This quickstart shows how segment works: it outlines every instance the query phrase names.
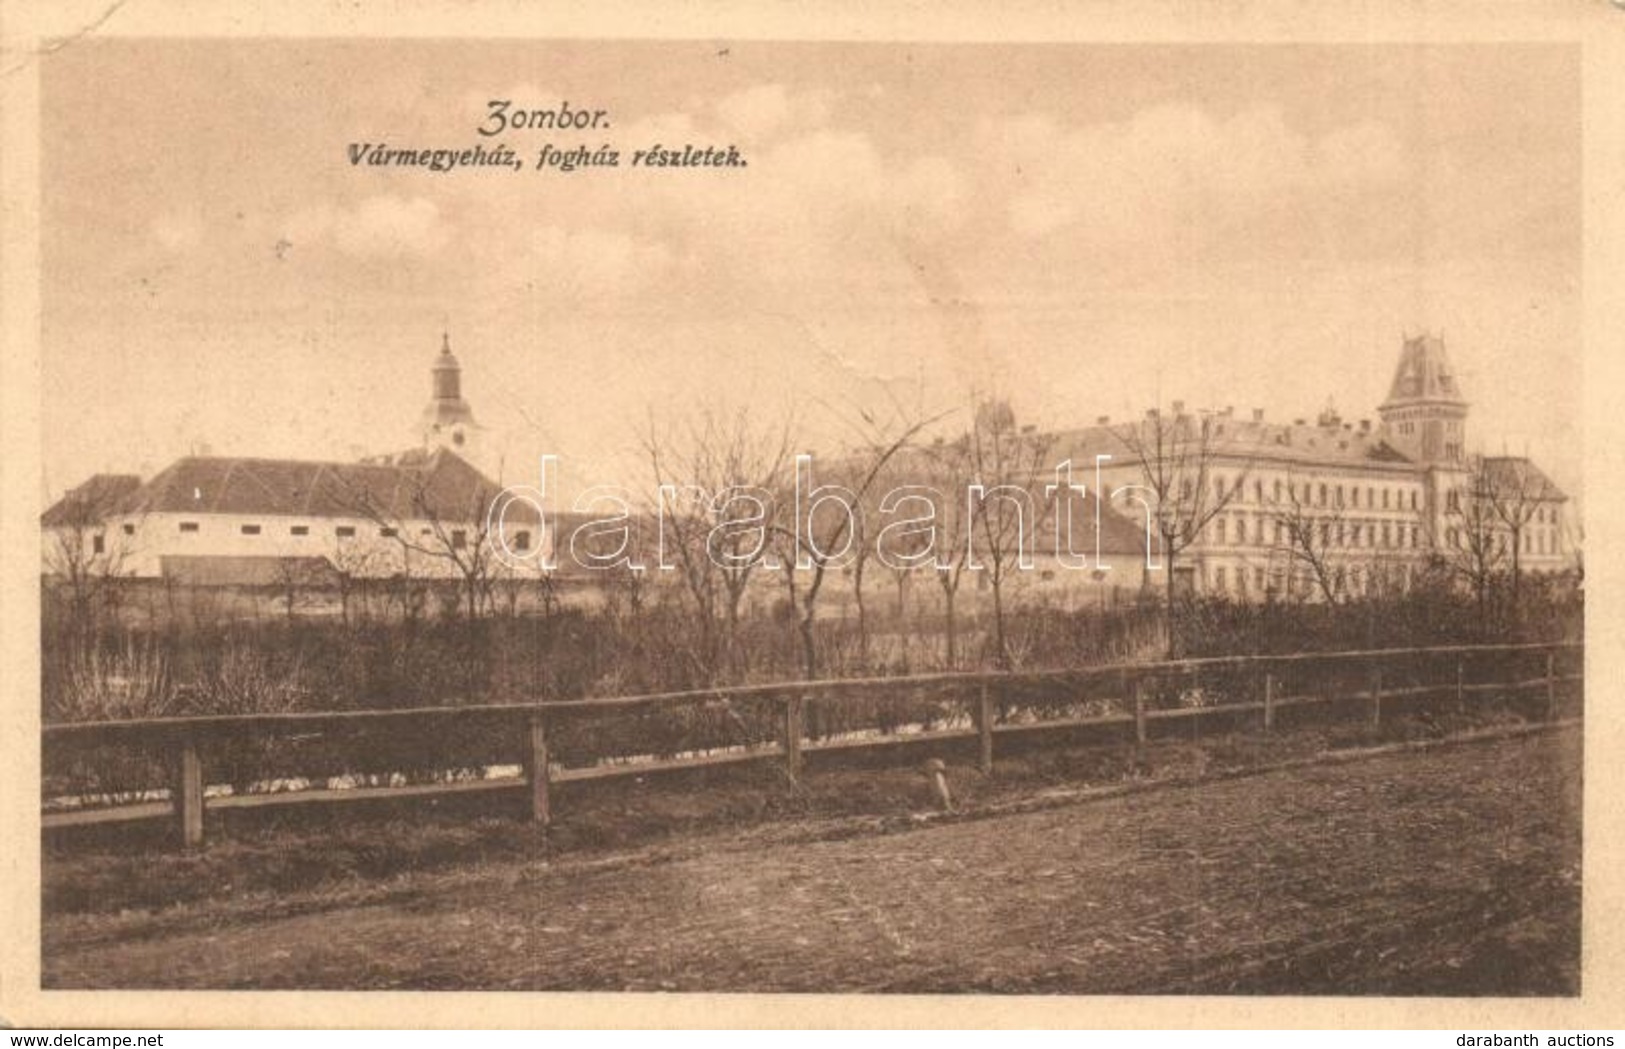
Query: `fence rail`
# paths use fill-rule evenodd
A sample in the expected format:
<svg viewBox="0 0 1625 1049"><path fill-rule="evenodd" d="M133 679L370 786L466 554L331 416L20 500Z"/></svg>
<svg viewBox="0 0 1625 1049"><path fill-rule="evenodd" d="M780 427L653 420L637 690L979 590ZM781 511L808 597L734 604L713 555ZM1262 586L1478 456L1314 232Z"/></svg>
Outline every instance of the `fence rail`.
<svg viewBox="0 0 1625 1049"><path fill-rule="evenodd" d="M819 680L523 705L493 704L337 712L294 712L52 724L42 728L47 752L140 746L164 753L172 773L168 799L41 813L45 829L149 819L172 818L185 845L202 843L206 811L375 799L398 799L500 791L524 792L531 820L544 824L552 820L550 785L779 759L792 781L803 775L806 755L975 740L978 768L993 773L996 739L1118 726L1143 746L1157 725L1188 719L1255 717L1262 730L1271 731L1283 710L1354 702L1372 726L1382 724L1385 703L1444 693L1463 705L1470 695L1544 690L1542 713L1559 716L1560 687L1583 679L1583 647L1575 642L1253 655L1023 672L944 673L903 677ZM477 723L492 730L519 751L520 777L386 786L358 786L208 795L206 789L211 752L246 742L340 738L356 730L408 733L418 739ZM549 762L549 733L574 717L633 716L650 711L747 701L765 703L775 711L776 740L707 753L568 768ZM866 736L807 737L808 704L838 708L859 699L883 705L923 694L962 697L966 725L908 732L873 730ZM1021 720L1008 717L1012 710L1065 704L1075 690L1109 688L1093 712Z"/></svg>

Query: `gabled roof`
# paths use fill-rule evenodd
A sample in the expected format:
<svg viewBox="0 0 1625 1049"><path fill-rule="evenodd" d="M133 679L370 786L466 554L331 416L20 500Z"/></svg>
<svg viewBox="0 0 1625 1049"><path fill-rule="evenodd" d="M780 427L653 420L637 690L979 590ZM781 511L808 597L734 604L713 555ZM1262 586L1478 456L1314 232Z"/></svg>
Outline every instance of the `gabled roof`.
<svg viewBox="0 0 1625 1049"><path fill-rule="evenodd" d="M137 475L115 474L96 474L68 492L41 515L41 527L59 527L94 523L121 511L141 485L140 479Z"/></svg>
<svg viewBox="0 0 1625 1049"><path fill-rule="evenodd" d="M1405 341L1387 399L1381 407L1385 409L1415 402L1441 402L1466 405L1448 359L1442 339L1425 335Z"/></svg>
<svg viewBox="0 0 1625 1049"><path fill-rule="evenodd" d="M1245 419L1226 413L1214 413L1205 418L1210 430L1208 447L1214 459L1275 460L1330 466L1393 466L1410 464L1410 460L1386 442L1379 430L1359 429L1338 419L1324 424L1296 423L1285 424ZM1070 458L1077 463L1091 463L1095 454L1107 454L1119 466L1137 461L1131 442L1137 426L1149 451L1154 442L1149 429L1152 425L1174 426L1171 420L1137 420L1119 424L1096 425L1054 434L1053 448L1057 459ZM1203 425L1203 417L1185 415L1191 428ZM1193 429L1187 441L1198 441Z"/></svg>
<svg viewBox="0 0 1625 1049"><path fill-rule="evenodd" d="M371 517L383 520L434 519L464 521L482 519L500 487L455 453L439 449L431 454L414 452L379 461L349 463L232 457L187 457L176 461L144 485L131 476L118 479L125 490L116 504L102 513L183 513L311 517ZM516 502L508 508L506 520L534 522L539 517L528 503ZM74 497L70 492L47 517Z"/></svg>
<svg viewBox="0 0 1625 1049"><path fill-rule="evenodd" d="M1567 496L1533 461L1525 457L1502 456L1498 457L1485 456L1480 461L1485 481L1496 490L1511 492L1520 488L1529 499L1550 501L1567 501Z"/></svg>

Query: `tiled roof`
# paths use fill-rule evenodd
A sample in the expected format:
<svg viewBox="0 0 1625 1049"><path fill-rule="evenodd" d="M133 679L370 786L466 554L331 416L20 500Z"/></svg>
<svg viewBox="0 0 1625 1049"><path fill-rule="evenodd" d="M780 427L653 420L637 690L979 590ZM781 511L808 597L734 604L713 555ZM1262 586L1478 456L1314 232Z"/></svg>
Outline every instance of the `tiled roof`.
<svg viewBox="0 0 1625 1049"><path fill-rule="evenodd" d="M1219 412L1206 418L1212 430L1208 445L1214 457L1257 461L1261 464L1274 460L1329 466L1405 465L1411 461L1386 442L1377 429L1364 430L1335 418L1312 425L1306 422L1285 424L1250 420ZM1097 453L1111 455L1116 466L1131 462L1137 457L1132 445L1135 427L1140 427L1140 440L1151 446L1148 421L1143 419L1132 423L1100 425L1055 434L1053 447L1059 459L1071 458L1075 463L1090 464ZM1191 428L1203 425L1200 417L1184 416Z"/></svg>
<svg viewBox="0 0 1625 1049"><path fill-rule="evenodd" d="M499 487L454 453L442 450L429 455L404 455L387 462L344 463L229 457L189 457L178 460L133 494L122 509L135 513L192 513L312 517L375 517L382 520L424 519L471 520L482 517ZM528 504L516 503L509 510L507 520L535 521L537 516Z"/></svg>
<svg viewBox="0 0 1625 1049"><path fill-rule="evenodd" d="M1521 487L1530 498L1558 501L1564 501L1568 498L1561 490L1541 469L1526 457L1485 457L1480 461L1484 475L1492 487L1505 492L1511 492Z"/></svg>
<svg viewBox="0 0 1625 1049"><path fill-rule="evenodd" d="M96 474L66 494L43 513L40 522L43 527L54 527L93 523L121 510L141 485L140 478L135 475L113 474Z"/></svg>

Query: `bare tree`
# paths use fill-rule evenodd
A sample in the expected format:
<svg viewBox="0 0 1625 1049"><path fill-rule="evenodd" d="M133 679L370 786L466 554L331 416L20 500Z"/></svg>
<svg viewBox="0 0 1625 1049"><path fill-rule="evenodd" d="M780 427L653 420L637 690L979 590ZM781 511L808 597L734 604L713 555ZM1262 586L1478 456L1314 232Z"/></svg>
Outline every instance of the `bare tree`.
<svg viewBox="0 0 1625 1049"><path fill-rule="evenodd" d="M435 462L432 457L420 464L398 466L395 476L399 486L388 492L375 492L365 483L366 474L336 474L330 482L335 500L358 517L373 523L402 550L403 574L411 577L413 554L446 567L459 581L460 605L469 620L478 619L489 597L492 574L507 568L498 557L491 533L493 524L489 512L500 491L480 478L469 485L443 484L435 491ZM340 537L341 547L348 542L364 543L357 537ZM471 467L469 477L478 478Z"/></svg>
<svg viewBox="0 0 1625 1049"><path fill-rule="evenodd" d="M1031 566L1032 543L1055 501L1037 496L1047 475L1051 440L1030 427L1020 428L1007 404L990 401L977 406L969 444L974 486L967 491L968 509L972 516L973 554L978 561L977 568L986 572L994 610L993 659L999 670L1012 668L1006 620L1006 585L1012 573Z"/></svg>
<svg viewBox="0 0 1625 1049"><path fill-rule="evenodd" d="M802 649L803 672L808 681L816 678L819 670L815 626L819 598L831 564L845 562L856 541L853 532L864 503L888 465L931 420L909 422L900 412L898 420L886 421L864 412L857 425L864 438L853 450L841 457L837 475L852 481L838 494L848 511L820 518L816 511L821 485L809 486L806 496L812 505L796 509L798 519L778 527L779 549L789 558L784 567L791 608ZM800 461L810 465L810 455Z"/></svg>
<svg viewBox="0 0 1625 1049"><path fill-rule="evenodd" d="M1289 473L1282 497L1274 502L1269 518L1276 529L1276 549L1286 561L1289 578L1297 572L1306 573L1326 604L1336 605L1347 595L1346 576L1347 560L1340 551L1356 545L1357 525L1349 525L1339 504L1314 506L1309 484L1302 485L1302 493L1295 477Z"/></svg>
<svg viewBox="0 0 1625 1049"><path fill-rule="evenodd" d="M69 493L49 511L42 523L45 532L44 569L67 594L68 618L77 640L86 641L93 637L106 619L116 614L119 582L127 573L128 560L134 552L134 536L139 534L140 517L137 513L119 514L131 487L126 479L97 476ZM119 515L127 519L114 522ZM123 525L115 532L115 523Z"/></svg>
<svg viewBox="0 0 1625 1049"><path fill-rule="evenodd" d="M700 659L708 676L714 676L719 668L730 680L745 673L747 658L741 643L741 612L752 579L768 560L770 532L778 525L779 504L792 466L792 422L764 426L754 421L747 410L713 406L701 410L681 432L663 431L652 419L643 437L644 452L654 473L659 503L654 509L661 531L660 542L671 554L685 594L696 614Z"/></svg>
<svg viewBox="0 0 1625 1049"><path fill-rule="evenodd" d="M943 601L946 667L951 670L958 667L958 594L967 568L971 563L971 554L976 520L964 488L972 469L971 437L968 433L956 439L935 444L926 452L927 476L937 491L949 493L939 510L939 550L934 568Z"/></svg>
<svg viewBox="0 0 1625 1049"><path fill-rule="evenodd" d="M1508 553L1505 535L1497 514L1488 499L1478 496L1481 489L1470 474L1466 487L1449 490L1446 495L1445 543L1438 545L1452 573L1465 584L1474 596L1480 633L1488 634L1490 625L1491 601L1496 583L1504 570Z"/></svg>
<svg viewBox="0 0 1625 1049"><path fill-rule="evenodd" d="M1165 608L1170 659L1179 656L1176 605L1176 575L1179 557L1198 540L1208 523L1238 497L1250 468L1250 460L1237 465L1231 482L1221 488L1214 480L1221 461L1230 459L1209 416L1198 418L1181 411L1178 404L1173 414L1151 409L1143 420L1114 428L1113 434L1137 464L1150 501L1149 514L1160 543L1166 590Z"/></svg>
<svg viewBox="0 0 1625 1049"><path fill-rule="evenodd" d="M1528 527L1539 511L1555 502L1559 493L1546 477L1527 457L1481 457L1474 465L1469 478L1469 500L1485 505L1494 521L1498 523L1509 547L1509 565L1511 590L1511 612L1515 626L1521 614L1522 555Z"/></svg>

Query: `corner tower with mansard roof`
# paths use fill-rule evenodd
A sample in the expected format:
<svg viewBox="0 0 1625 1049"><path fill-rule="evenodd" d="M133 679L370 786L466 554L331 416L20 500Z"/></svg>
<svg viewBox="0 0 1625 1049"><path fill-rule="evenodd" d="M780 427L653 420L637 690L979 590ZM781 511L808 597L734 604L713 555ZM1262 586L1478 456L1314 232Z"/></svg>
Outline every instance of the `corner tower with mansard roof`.
<svg viewBox="0 0 1625 1049"><path fill-rule="evenodd" d="M1468 407L1448 359L1442 339L1425 335L1405 340L1387 399L1377 408L1383 422L1383 437L1390 446L1418 464L1439 465L1461 464L1465 461L1465 423Z"/></svg>
<svg viewBox="0 0 1625 1049"><path fill-rule="evenodd" d="M425 451L432 452L438 449L447 449L468 460L477 461L479 437L482 429L475 421L470 406L462 397L460 364L449 347L449 334L443 334L442 346L432 368L432 396L422 415L420 423L420 439Z"/></svg>

